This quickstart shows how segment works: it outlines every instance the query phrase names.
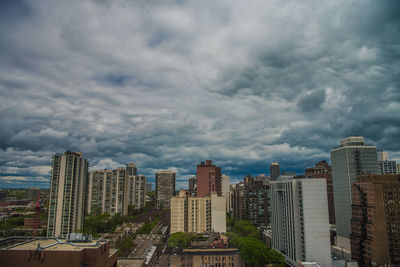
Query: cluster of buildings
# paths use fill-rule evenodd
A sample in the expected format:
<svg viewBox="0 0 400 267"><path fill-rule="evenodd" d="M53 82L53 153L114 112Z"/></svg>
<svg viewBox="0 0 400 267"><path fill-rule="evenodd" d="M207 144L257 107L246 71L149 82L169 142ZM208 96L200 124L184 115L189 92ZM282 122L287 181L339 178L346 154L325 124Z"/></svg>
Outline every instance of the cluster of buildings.
<svg viewBox="0 0 400 267"><path fill-rule="evenodd" d="M189 179L189 191L181 190L177 196L171 197L171 233L180 232L189 232L198 233L211 232L226 233L226 227L227 197L229 186L229 177L221 174L221 168L213 164L211 160L206 160L197 166L197 175Z"/></svg>
<svg viewBox="0 0 400 267"><path fill-rule="evenodd" d="M89 172L89 164L88 160L84 158L82 153L68 151L63 154L57 154L53 156L52 165L47 235L51 237L66 237L70 234L82 229L84 224L84 220L87 215L93 213L103 213L127 215L129 206L139 209L145 206L146 202L146 194L151 188L146 182L146 176L139 174L136 165L132 163L114 170L96 170ZM156 173L156 199L157 207L170 207L170 200L175 192L175 173L168 171L160 171Z"/></svg>
<svg viewBox="0 0 400 267"><path fill-rule="evenodd" d="M182 232L197 233L209 236L211 247L172 248L166 250L160 260L161 266L193 266L198 263L202 266L243 266L238 249L226 247L226 213L230 213L235 220L248 220L266 235L267 245L283 254L289 266L332 266L332 254L336 254L344 259L357 262L359 266L400 266L400 184L399 165L389 160L386 152L377 152L376 146L365 144L363 137L349 137L340 141L340 145L331 150L331 166L325 161L316 162L315 166L306 168L303 174L281 172L279 164L275 162L270 165L270 176L260 175L253 177L248 175L239 183L230 185L230 178L222 173L220 168L209 159L197 165L197 174L189 179L189 190L175 191L176 173L168 170L156 172L155 201L157 208L170 208L170 233ZM65 238L83 227L84 219L87 214L95 212L127 215L129 206L140 208L145 205L147 186L145 176L137 173L137 167L132 163L114 170L98 170L90 172L88 162L81 153L67 152L53 157L49 205L48 236ZM68 242L56 239L39 251L67 246ZM214 244L225 244L217 249ZM218 242L214 235L222 237ZM97 242L96 249L103 245ZM106 252L114 257L113 253Z"/></svg>
<svg viewBox="0 0 400 267"><path fill-rule="evenodd" d="M275 162L270 165L270 177L262 175L254 177L246 176L243 181L230 186L230 211L235 219L247 220L257 227L266 227L265 232L268 236L270 246L284 254L287 265L296 266L301 262L315 262L321 266L331 266L332 253L334 258L338 257L357 262L361 266L398 266L400 262L400 187L399 165L394 161L389 161L387 152L378 152L376 146L365 144L363 137L349 137L340 141L340 145L331 150L331 166L325 161L317 162L315 166L306 168L303 175L287 172L281 172L279 164Z"/></svg>

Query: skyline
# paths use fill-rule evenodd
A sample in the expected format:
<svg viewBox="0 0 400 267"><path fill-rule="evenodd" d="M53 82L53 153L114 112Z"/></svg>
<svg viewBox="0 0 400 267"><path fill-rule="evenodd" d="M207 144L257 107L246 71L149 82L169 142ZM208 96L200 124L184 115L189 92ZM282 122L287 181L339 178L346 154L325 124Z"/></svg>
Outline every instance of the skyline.
<svg viewBox="0 0 400 267"><path fill-rule="evenodd" d="M52 155L70 150L82 152L90 163L90 170L121 167L133 161L153 184L155 170L176 168L177 181L195 173L197 164L210 158L235 183L246 175L268 174L270 162L279 162L282 170L300 173L320 160L330 161L330 150L339 144L340 139L353 135L364 136L367 143L389 152L389 159L400 162L400 72L400 3L389 1L310 1L306 2L288 1L180 1L48 1L20 1L0 1L0 188L9 183L17 185L22 181L46 182L49 176Z"/></svg>

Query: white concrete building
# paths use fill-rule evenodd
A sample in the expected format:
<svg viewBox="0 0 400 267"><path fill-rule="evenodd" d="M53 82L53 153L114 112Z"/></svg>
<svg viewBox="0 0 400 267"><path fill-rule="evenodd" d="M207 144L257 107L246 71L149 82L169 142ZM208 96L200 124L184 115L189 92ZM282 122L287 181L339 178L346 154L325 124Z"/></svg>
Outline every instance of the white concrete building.
<svg viewBox="0 0 400 267"><path fill-rule="evenodd" d="M302 262L309 261L316 262L323 267L331 267L330 238L328 207L326 188L326 181L323 179L293 179L282 181L271 181L270 185L271 195L271 215L272 237L272 247L284 254L286 262L293 266L297 266L298 261Z"/></svg>

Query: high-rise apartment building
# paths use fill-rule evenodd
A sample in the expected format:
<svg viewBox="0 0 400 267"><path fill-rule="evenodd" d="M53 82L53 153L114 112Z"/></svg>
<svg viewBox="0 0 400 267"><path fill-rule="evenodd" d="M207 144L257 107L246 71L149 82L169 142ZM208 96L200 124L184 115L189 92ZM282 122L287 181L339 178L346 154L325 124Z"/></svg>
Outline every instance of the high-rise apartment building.
<svg viewBox="0 0 400 267"><path fill-rule="evenodd" d="M388 157L388 153L385 151L382 151L378 152L378 161L380 174L395 174L399 173L398 170L396 161L389 161Z"/></svg>
<svg viewBox="0 0 400 267"><path fill-rule="evenodd" d="M138 209L145 206L145 197L146 193L145 189L146 183L146 177L143 175L137 175L137 166L133 163L129 163L125 168L121 167L114 170L97 170L90 172L88 187L88 196L89 204L87 209L89 213L97 212L102 213L108 213L112 215L119 213L122 215L128 215L128 206L131 205Z"/></svg>
<svg viewBox="0 0 400 267"><path fill-rule="evenodd" d="M331 150L332 175L334 196L335 215L337 238L337 245L349 250L350 250L351 215L351 203L352 199L351 192L351 186L356 180L357 175L367 173L378 174L379 172L376 147L371 145L365 145L363 137L357 137L351 136L340 141L340 147Z"/></svg>
<svg viewBox="0 0 400 267"><path fill-rule="evenodd" d="M126 197L127 190L126 189L127 185L126 170L125 168L118 168L115 170L98 170L90 172L89 181L88 200L89 198L88 213L90 214L94 212L104 213L108 213L112 215L119 213L122 215L127 215L127 202L124 201Z"/></svg>
<svg viewBox="0 0 400 267"><path fill-rule="evenodd" d="M156 179L156 204L157 208L161 208L162 207L166 208L170 208L170 199L175 195L176 173L168 170L161 170L155 173Z"/></svg>
<svg viewBox="0 0 400 267"><path fill-rule="evenodd" d="M277 179L280 175L280 167L279 163L273 162L272 164L271 162L270 169L270 173L271 181L276 181Z"/></svg>
<svg viewBox="0 0 400 267"><path fill-rule="evenodd" d="M400 266L400 175L388 174L390 175L362 175L358 176L358 181L352 185L352 198L351 243L351 253L352 259L358 262L359 266Z"/></svg>
<svg viewBox="0 0 400 267"><path fill-rule="evenodd" d="M201 164L197 166L197 197L210 196L211 192L216 192L221 197L221 168L213 165L211 160L206 160L206 162L201 162Z"/></svg>
<svg viewBox="0 0 400 267"><path fill-rule="evenodd" d="M310 167L306 169L305 173L306 177L310 177L324 179L326 180L327 188L328 207L329 215L329 223L331 224L335 224L335 220L334 199L333 187L332 176L332 170L330 165L324 160L321 161L317 163L316 163L314 167Z"/></svg>
<svg viewBox="0 0 400 267"><path fill-rule="evenodd" d="M197 233L208 232L215 232L226 233L226 201L225 197L218 196L214 191L211 196L201 197L192 197L185 191L181 190L178 196L171 197L171 233L180 232L193 232Z"/></svg>
<svg viewBox="0 0 400 267"><path fill-rule="evenodd" d="M328 218L326 184L325 179L290 179L292 180L274 181L270 182L271 192L271 209L272 247L284 254L287 263L293 266L297 266L297 262L315 262L321 266L326 267L331 267L330 232Z"/></svg>
<svg viewBox="0 0 400 267"><path fill-rule="evenodd" d="M146 204L145 200L146 192L146 178L147 177L142 174L138 174L140 175L132 176L128 176L128 188L127 192L128 192L129 205L133 205L134 207L138 209L144 207Z"/></svg>
<svg viewBox="0 0 400 267"><path fill-rule="evenodd" d="M72 232L82 229L86 213L87 203L88 171L89 163L80 152L72 152L68 151L63 154L57 154L53 156L52 163L49 209L47 233L48 236L59 237L67 237Z"/></svg>
<svg viewBox="0 0 400 267"><path fill-rule="evenodd" d="M232 203L233 217L237 220L247 220L251 222L256 227L269 225L270 221L270 192L269 183L265 184L265 181L256 181L249 175L244 178L244 182L238 183L233 190L232 195Z"/></svg>

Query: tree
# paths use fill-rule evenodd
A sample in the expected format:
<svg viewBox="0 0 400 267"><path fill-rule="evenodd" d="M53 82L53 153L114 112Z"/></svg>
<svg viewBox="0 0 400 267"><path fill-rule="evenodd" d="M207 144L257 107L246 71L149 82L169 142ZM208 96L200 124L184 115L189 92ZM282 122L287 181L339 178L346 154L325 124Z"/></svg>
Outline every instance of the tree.
<svg viewBox="0 0 400 267"><path fill-rule="evenodd" d="M191 241L195 239L196 235L192 233L177 232L172 234L171 234L169 239L168 240L168 247L173 247L186 248L190 246Z"/></svg>
<svg viewBox="0 0 400 267"><path fill-rule="evenodd" d="M283 267L285 266L284 259L285 261L285 257L282 254L277 251L273 249L269 249L268 252L267 256L268 260L267 263L270 264L274 264L277 266Z"/></svg>
<svg viewBox="0 0 400 267"><path fill-rule="evenodd" d="M247 238L242 238L239 243L239 248L241 257L253 267L264 266L268 261L268 255L267 257L268 250L267 248L261 240L251 237L245 237Z"/></svg>
<svg viewBox="0 0 400 267"><path fill-rule="evenodd" d="M132 238L128 236L121 240L118 250L118 253L120 257L124 257L128 256L133 249L134 248L134 244Z"/></svg>
<svg viewBox="0 0 400 267"><path fill-rule="evenodd" d="M234 222L234 226L232 227L232 231L238 235L242 237L249 237L249 236L257 238L258 237L258 233L255 227L248 221L240 220L241 221L236 221Z"/></svg>

